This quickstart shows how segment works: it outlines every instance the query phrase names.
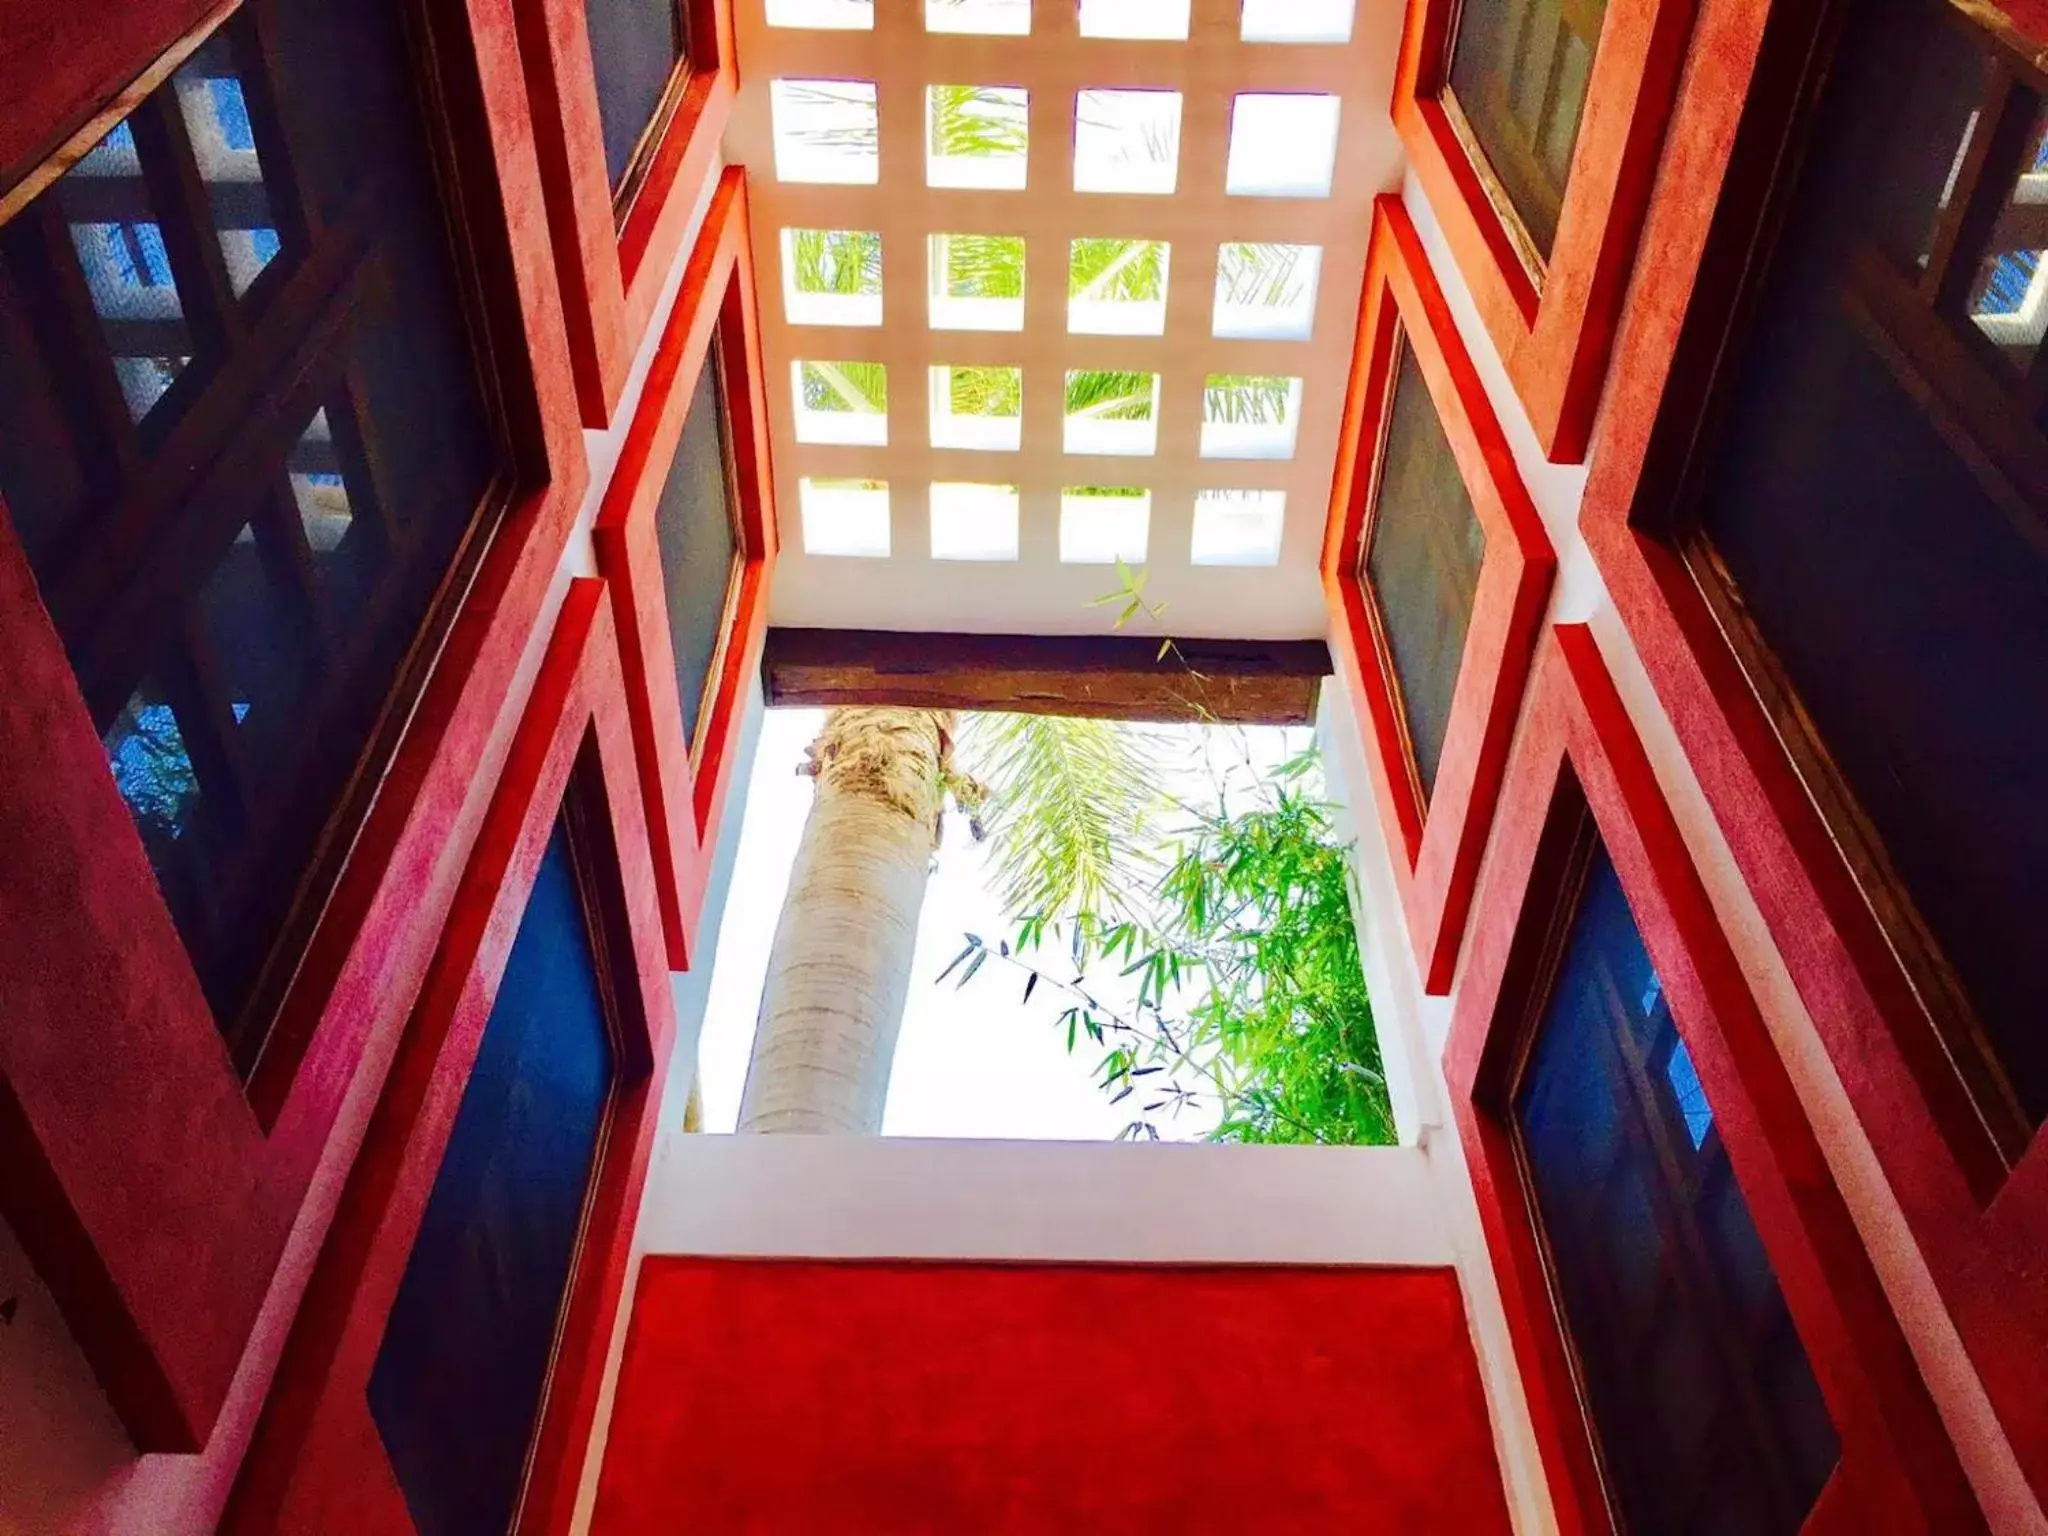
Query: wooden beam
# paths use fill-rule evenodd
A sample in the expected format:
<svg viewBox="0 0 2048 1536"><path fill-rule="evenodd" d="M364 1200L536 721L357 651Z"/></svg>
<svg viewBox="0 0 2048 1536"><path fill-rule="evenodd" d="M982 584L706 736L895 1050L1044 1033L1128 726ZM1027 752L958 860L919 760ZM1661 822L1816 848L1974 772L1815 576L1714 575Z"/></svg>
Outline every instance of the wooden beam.
<svg viewBox="0 0 2048 1536"><path fill-rule="evenodd" d="M865 704L1049 714L1142 721L1304 725L1314 720L1320 681L1330 670L1329 651L1322 640L1282 641L1181 640L1162 659L1158 640L1129 636L979 635L863 630L773 628L768 631L763 664L767 702L778 707Z"/></svg>

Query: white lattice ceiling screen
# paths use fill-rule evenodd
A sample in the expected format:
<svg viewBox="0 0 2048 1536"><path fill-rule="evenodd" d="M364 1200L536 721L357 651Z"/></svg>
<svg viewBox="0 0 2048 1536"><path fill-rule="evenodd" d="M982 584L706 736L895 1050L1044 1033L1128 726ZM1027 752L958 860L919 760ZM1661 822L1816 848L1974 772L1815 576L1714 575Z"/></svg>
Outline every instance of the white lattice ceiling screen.
<svg viewBox="0 0 2048 1536"><path fill-rule="evenodd" d="M1115 612L1088 602L1117 584L1110 560L1143 561L1178 633L1267 637L1321 634L1325 619L1316 573L1373 197L1398 179L1399 152L1386 110L1401 7L1378 1L1244 0L973 0L737 0L743 90L726 154L748 166L783 549L774 613L777 623L1071 633L1106 628Z"/></svg>

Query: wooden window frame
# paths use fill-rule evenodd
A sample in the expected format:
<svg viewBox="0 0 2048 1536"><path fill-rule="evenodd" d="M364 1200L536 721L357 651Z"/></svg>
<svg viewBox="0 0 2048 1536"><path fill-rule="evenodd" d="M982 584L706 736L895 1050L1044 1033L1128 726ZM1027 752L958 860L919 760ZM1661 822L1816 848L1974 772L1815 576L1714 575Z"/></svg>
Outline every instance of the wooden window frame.
<svg viewBox="0 0 2048 1536"><path fill-rule="evenodd" d="M1693 48L1714 67L1695 71L1678 103L1646 226L1638 293L1617 338L1616 390L1603 419L1580 514L1584 537L1795 986L2031 1489L2048 1498L2048 1398L2038 1388L2048 1353L2048 1285L2039 1236L2048 1222L2048 1135L2037 1134L2015 1159L2002 1154L1978 1112L1927 1002L1886 931L1713 604L1681 552L1662 533L1721 369L1733 369L1745 281L1758 269L1758 228L1773 192L1770 175L1800 101L1812 99L1813 79L1792 60L1823 68L1833 50L1817 46L1839 14L1829 7L1705 0ZM2048 37L2048 7L2012 5L2010 13Z"/></svg>
<svg viewBox="0 0 2048 1536"><path fill-rule="evenodd" d="M654 900L656 877L635 764L626 679L607 584L586 576L573 581L424 984L296 1320L225 1519L224 1530L410 1530L413 1523L370 1412L367 1387L526 905L568 794L578 793L588 843L582 875L609 890L611 914L599 960L609 959L615 1029L615 1076L515 1531L556 1535L570 1528L652 1148L675 1028L669 969Z"/></svg>
<svg viewBox="0 0 2048 1536"><path fill-rule="evenodd" d="M1450 989L1516 719L1556 567L1552 547L1403 203L1391 194L1377 198L1321 571L1331 611L1336 670L1367 740L1375 800L1393 861L1406 923L1427 992L1441 995ZM1400 354L1403 345L1416 361L1485 535L1485 550L1437 773L1427 798L1415 774L1398 681L1377 607L1360 568L1368 544Z"/></svg>
<svg viewBox="0 0 2048 1536"><path fill-rule="evenodd" d="M1551 252L1540 273L1524 253L1526 239L1490 189L1493 173L1479 161L1442 100L1459 0L1409 0L1395 80L1392 115L1412 166L1542 448L1554 462L1584 461L1665 126L1692 26L1696 0L1609 0Z"/></svg>
<svg viewBox="0 0 2048 1536"><path fill-rule="evenodd" d="M655 312L662 285L685 239L688 224L737 97L738 80L731 0L689 0L685 12L690 30L689 57L671 80L622 199L616 199L609 177L584 0L512 0L527 85L583 423L594 430L609 426L618 407L634 360Z"/></svg>
<svg viewBox="0 0 2048 1536"><path fill-rule="evenodd" d="M482 550L437 606L438 646L359 818L335 882L310 924L256 1075L241 1083L110 773L97 730L17 536L0 508L0 651L9 656L10 686L0 708L0 769L15 787L0 800L0 917L15 940L0 958L0 1154L10 1169L5 1214L58 1301L70 1330L140 1452L192 1452L206 1443L224 1407L273 1285L292 1281L278 1266L331 1140L360 1131L350 1092L365 1060L381 1064L423 975L487 795L478 773L589 480L557 294L546 281L548 239L531 145L514 130L525 99L516 61L485 20L408 0L438 171L467 242L456 267L483 298L494 376L508 401L513 486ZM0 194L10 207L95 143L235 8L199 0L78 0L16 30L0 74L34 87L0 97L0 162L24 179Z"/></svg>
<svg viewBox="0 0 2048 1536"><path fill-rule="evenodd" d="M719 828L736 761L748 698L761 664L770 584L778 543L744 170L734 167L723 171L592 530L599 570L618 592L629 699L671 964L676 971L691 968ZM694 744L685 740L657 528L658 508L701 372L709 363L714 334L719 342L735 492L740 572L736 599L728 604Z"/></svg>
<svg viewBox="0 0 2048 1536"><path fill-rule="evenodd" d="M1617 874L1680 1035L1709 1097L1725 1149L1835 1425L1841 1458L1802 1529L1811 1532L1878 1529L1982 1530L1984 1521L1862 1241L1587 625L1557 625L1545 642L1502 804L1484 900L1444 1052L1445 1073L1560 1529L1611 1530L1607 1499L1515 1144L1508 1093L1518 1053L1542 1013L1539 959L1570 914L1561 901L1560 834L1590 816Z"/></svg>

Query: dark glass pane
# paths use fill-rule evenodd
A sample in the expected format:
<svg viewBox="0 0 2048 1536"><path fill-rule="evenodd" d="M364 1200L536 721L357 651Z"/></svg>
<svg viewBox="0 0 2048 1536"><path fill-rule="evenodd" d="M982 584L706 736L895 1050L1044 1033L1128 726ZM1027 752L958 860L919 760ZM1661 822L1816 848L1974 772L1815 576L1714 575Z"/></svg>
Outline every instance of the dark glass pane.
<svg viewBox="0 0 2048 1536"><path fill-rule="evenodd" d="M1929 259L1936 223L1950 201L1962 162L1981 124L1988 77L1987 60L1958 30L1944 27L1931 29L1894 59L1895 87L1890 111L1866 125L1870 136L1864 147L1869 171L1864 185L1854 189L1855 222L1901 269L1923 269Z"/></svg>
<svg viewBox="0 0 2048 1536"><path fill-rule="evenodd" d="M403 9L394 1L273 0L242 9L0 234L0 486L119 773L170 708L206 796L204 837L140 816L165 894L239 1065L252 1066L268 1021L257 983L294 908L336 871L312 864L454 560L500 490L506 466L469 319L482 313L451 237L438 158ZM231 292L263 297L233 321L212 312ZM166 701L137 681L147 675L172 692ZM197 186L196 207L164 189Z"/></svg>
<svg viewBox="0 0 2048 1536"><path fill-rule="evenodd" d="M1459 14L1449 69L1449 87L1494 175L1537 250L1547 257L1553 245L1605 11L1605 0L1467 0Z"/></svg>
<svg viewBox="0 0 2048 1536"><path fill-rule="evenodd" d="M657 510L657 530L686 740L694 746L699 719L708 694L739 563L719 354L714 347L699 378Z"/></svg>
<svg viewBox="0 0 2048 1536"><path fill-rule="evenodd" d="M291 718L302 706L315 666L311 620L299 595L282 574L289 556L278 548L282 537L265 531L270 549L261 548L254 526L243 525L200 589L198 608L200 626L233 719L256 741L271 746L288 736Z"/></svg>
<svg viewBox="0 0 2048 1536"><path fill-rule="evenodd" d="M609 176L614 190L620 187L632 169L636 149L653 120L678 62L686 56L677 0L586 0L586 12Z"/></svg>
<svg viewBox="0 0 2048 1536"><path fill-rule="evenodd" d="M35 327L54 318L47 313L37 316L0 259L0 500L32 563L48 562L71 532L87 498L84 459L64 418L58 377L35 344Z"/></svg>
<svg viewBox="0 0 2048 1536"><path fill-rule="evenodd" d="M615 1069L598 974L567 835L559 824L545 851L367 1384L370 1410L415 1524L424 1536L467 1536L508 1530L519 1497L528 1448L538 1420Z"/></svg>
<svg viewBox="0 0 2048 1536"><path fill-rule="evenodd" d="M1484 532L1413 353L1404 344L1397 373L1364 574L1384 626L1424 796L1432 792L1442 752L1484 554Z"/></svg>
<svg viewBox="0 0 2048 1536"><path fill-rule="evenodd" d="M1624 1524L1631 1531L1681 1533L1740 1529L1755 1536L1798 1530L1839 1457L1838 1443L1807 1359L1714 1127L1712 1109L1680 1039L1617 877L1603 850L1593 861L1513 1107L1570 1341L1581 1365L1594 1428Z"/></svg>
<svg viewBox="0 0 2048 1536"><path fill-rule="evenodd" d="M174 87L186 131L210 207L214 229L233 291L241 297L281 250L281 235L265 182L261 152L247 94L231 53L228 30L209 39L174 75Z"/></svg>
<svg viewBox="0 0 2048 1536"><path fill-rule="evenodd" d="M192 358L194 345L164 231L147 184L135 134L125 122L118 125L57 182L54 191L130 414L138 422L148 415Z"/></svg>
<svg viewBox="0 0 2048 1536"><path fill-rule="evenodd" d="M1789 226L1735 381L1726 432L1712 448L1700 525L1728 578L1962 985L2028 1120L2048 1116L2048 1031L2041 1028L2038 940L2048 889L2048 564L2037 485L2028 506L1988 487L1961 436L1929 415L1926 386L1894 369L1895 354L1854 321L1850 260L1860 237L1874 240L1901 225L1883 171L1868 155L1894 122L1944 116L1901 92L1925 77L1911 62L1952 51L1955 37L1936 6L1880 0L1854 9L1793 203ZM1928 162L1956 151L1946 135L1926 146ZM2029 276L2014 314L2036 308ZM1936 76L1936 91L1967 71L1957 65ZM1953 330L1975 344L1970 321L1957 316Z"/></svg>

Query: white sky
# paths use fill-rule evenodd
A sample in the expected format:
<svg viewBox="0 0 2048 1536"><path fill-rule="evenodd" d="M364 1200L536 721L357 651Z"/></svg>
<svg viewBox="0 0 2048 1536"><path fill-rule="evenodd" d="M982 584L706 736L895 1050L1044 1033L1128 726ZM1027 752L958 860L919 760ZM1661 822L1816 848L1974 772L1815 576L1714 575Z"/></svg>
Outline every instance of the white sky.
<svg viewBox="0 0 2048 1536"><path fill-rule="evenodd" d="M1071 1057L1054 1022L1064 1003L1043 986L1027 1008L1020 1001L1024 976L992 959L965 989L933 981L960 950L967 930L994 940L1013 931L985 884L984 849L973 844L963 819L951 815L922 911L912 982L887 1100L884 1135L1085 1140L1110 1139L1131 1119L1132 1100L1113 1107L1090 1076L1104 1049L1084 1041ZM716 945L707 1010L699 1048L706 1131L730 1133L736 1122L770 948L813 791L812 780L795 772L824 715L819 710L769 710L764 721L747 797L735 870ZM1210 732L1190 727L1173 733L1187 744L1167 760L1183 763L1193 782L1173 787L1184 795L1206 794L1205 744L1235 759L1240 745L1262 766L1277 763L1305 748L1312 734L1305 728ZM1161 1124L1161 1134L1196 1139L1213 1125L1213 1112Z"/></svg>

